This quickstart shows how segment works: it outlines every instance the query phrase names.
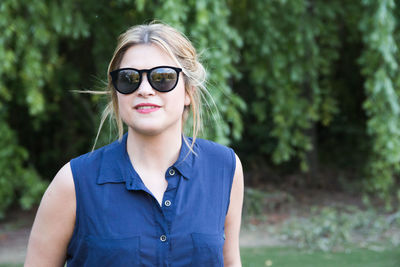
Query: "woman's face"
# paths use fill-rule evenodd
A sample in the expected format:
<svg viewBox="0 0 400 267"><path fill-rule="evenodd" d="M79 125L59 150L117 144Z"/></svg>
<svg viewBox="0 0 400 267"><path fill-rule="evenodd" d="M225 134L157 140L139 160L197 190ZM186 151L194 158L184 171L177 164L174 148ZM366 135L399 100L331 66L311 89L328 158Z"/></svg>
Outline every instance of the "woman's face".
<svg viewBox="0 0 400 267"><path fill-rule="evenodd" d="M132 93L127 95L117 92L118 103L120 115L122 119L129 127L132 130L139 134L152 136L167 132L182 132L182 117L185 106L190 104L190 99L185 90L183 76L182 72L179 75L178 83L172 91L166 92L159 92L152 88L148 81L146 73L143 73L143 79L138 89ZM126 51L119 68L150 69L159 66L169 66L178 67L174 61L165 51L154 45L142 44L144 45L135 45L131 47Z"/></svg>

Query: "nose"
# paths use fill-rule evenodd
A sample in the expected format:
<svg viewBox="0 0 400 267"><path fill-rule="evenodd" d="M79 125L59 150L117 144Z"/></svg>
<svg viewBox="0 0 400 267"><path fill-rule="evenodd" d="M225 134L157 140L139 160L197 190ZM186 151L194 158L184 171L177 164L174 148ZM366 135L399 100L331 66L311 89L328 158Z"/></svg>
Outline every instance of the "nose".
<svg viewBox="0 0 400 267"><path fill-rule="evenodd" d="M137 94L141 96L146 96L155 95L155 91L150 84L148 80L147 73L143 73L142 80L140 85L138 89L137 90Z"/></svg>

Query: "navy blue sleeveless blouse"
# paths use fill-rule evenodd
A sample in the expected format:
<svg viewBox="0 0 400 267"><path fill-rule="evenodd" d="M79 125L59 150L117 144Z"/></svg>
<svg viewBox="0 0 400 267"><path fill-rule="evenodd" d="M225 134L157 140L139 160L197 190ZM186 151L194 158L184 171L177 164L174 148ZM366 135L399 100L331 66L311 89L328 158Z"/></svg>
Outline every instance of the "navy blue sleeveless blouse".
<svg viewBox="0 0 400 267"><path fill-rule="evenodd" d="M165 177L168 182L168 186L164 194L161 206L144 184L132 165L126 150L127 133L120 142L116 141L99 149L76 158L70 161L75 186L77 206L75 228L67 250L67 266L97 266L169 266L173 267L188 266L223 266L224 224L229 204L231 188L236 164L234 150L210 141L197 138L194 148L196 154L192 154L183 140L178 161L166 170ZM186 138L190 145L192 139Z"/></svg>

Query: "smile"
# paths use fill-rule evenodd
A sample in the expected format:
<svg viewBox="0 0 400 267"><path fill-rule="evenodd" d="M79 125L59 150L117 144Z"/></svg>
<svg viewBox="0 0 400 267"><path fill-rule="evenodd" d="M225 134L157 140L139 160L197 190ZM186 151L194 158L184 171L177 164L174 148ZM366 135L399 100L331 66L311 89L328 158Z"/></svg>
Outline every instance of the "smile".
<svg viewBox="0 0 400 267"><path fill-rule="evenodd" d="M137 108L139 110L144 109L148 109L157 108L155 106L141 106Z"/></svg>
<svg viewBox="0 0 400 267"><path fill-rule="evenodd" d="M134 107L138 112L143 114L148 113L154 112L161 108L160 107L160 106L153 104L145 103L141 103L143 104L139 104Z"/></svg>

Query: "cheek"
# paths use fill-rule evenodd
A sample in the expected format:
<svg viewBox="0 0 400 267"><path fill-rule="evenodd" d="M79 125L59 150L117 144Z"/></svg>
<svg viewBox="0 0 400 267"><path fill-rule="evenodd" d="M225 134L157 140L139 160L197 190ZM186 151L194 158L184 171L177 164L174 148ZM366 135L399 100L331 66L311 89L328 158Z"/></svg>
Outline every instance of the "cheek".
<svg viewBox="0 0 400 267"><path fill-rule="evenodd" d="M120 116L123 118L127 112L130 108L130 100L128 96L123 95L119 94L118 97L118 105Z"/></svg>

